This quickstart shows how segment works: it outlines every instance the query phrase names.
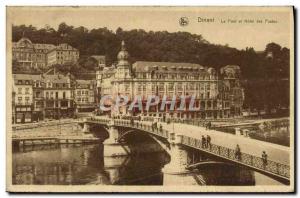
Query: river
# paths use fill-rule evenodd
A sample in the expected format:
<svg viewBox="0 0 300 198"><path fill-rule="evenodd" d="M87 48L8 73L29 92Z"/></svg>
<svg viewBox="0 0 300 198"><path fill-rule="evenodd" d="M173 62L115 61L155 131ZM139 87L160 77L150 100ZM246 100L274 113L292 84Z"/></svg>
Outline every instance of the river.
<svg viewBox="0 0 300 198"><path fill-rule="evenodd" d="M82 145L82 144L59 145L27 146L13 150L13 184L38 184L43 185L47 184L58 185L87 185L91 184L108 185L163 185L163 176L162 169L170 160L168 155L164 152L131 156L115 157L103 157L103 146L99 144ZM197 170L198 171L185 176L193 178L195 182L190 185L256 185L254 172L240 167L232 166L212 166L202 167Z"/></svg>

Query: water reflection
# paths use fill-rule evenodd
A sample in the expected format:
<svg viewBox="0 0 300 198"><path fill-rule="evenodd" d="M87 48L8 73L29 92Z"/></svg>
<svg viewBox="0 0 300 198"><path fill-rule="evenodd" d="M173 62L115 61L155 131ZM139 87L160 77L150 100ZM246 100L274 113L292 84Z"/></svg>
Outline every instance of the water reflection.
<svg viewBox="0 0 300 198"><path fill-rule="evenodd" d="M13 184L28 184L77 185L91 184L108 185L169 185L164 183L162 169L170 160L168 155L164 153L141 154L128 157L103 157L103 145L99 144L88 145L74 144L73 145L47 146L27 146L13 152ZM182 175L176 179L172 179L173 182L180 181L189 181L191 185L256 185L254 172L247 169L235 166L223 164L224 165L216 165L202 166L187 175Z"/></svg>
<svg viewBox="0 0 300 198"><path fill-rule="evenodd" d="M108 158L103 158L102 154L103 146L97 144L95 145L62 145L58 147L52 146L25 147L21 150L13 152L13 184L59 184L63 185L72 184L106 184L133 185L137 184L142 185L162 185L162 176L161 169L168 160L168 156L164 153L158 153L128 157Z"/></svg>

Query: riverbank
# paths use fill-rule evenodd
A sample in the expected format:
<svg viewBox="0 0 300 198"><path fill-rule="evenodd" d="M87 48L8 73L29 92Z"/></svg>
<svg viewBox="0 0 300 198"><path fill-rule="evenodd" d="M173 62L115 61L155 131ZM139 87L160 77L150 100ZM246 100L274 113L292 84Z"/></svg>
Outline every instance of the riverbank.
<svg viewBox="0 0 300 198"><path fill-rule="evenodd" d="M58 125L54 123L48 124L40 124L33 127L24 128L21 130L12 130L12 141L14 146L33 145L61 144L69 144L86 143L90 143L99 142L99 138L96 137L92 134L84 133L78 123L74 121L70 120L66 120Z"/></svg>

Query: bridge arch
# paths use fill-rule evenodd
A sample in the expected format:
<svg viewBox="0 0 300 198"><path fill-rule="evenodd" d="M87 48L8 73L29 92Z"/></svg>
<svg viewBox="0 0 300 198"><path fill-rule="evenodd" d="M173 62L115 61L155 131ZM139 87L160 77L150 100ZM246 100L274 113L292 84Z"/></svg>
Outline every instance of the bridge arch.
<svg viewBox="0 0 300 198"><path fill-rule="evenodd" d="M128 143L143 142L154 143L161 147L163 151L165 151L170 157L170 143L166 140L158 136L156 136L145 131L137 129L127 128L128 129L119 130L119 135L117 139L118 142L124 142ZM133 138L133 140L130 139Z"/></svg>

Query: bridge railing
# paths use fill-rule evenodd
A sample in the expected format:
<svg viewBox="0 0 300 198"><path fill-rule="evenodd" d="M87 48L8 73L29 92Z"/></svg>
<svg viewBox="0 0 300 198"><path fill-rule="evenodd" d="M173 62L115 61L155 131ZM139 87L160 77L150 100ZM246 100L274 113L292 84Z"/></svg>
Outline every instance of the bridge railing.
<svg viewBox="0 0 300 198"><path fill-rule="evenodd" d="M153 126L155 125L151 125L140 122L131 122L127 120L114 120L114 125L125 127L128 127L137 129L149 132L162 137L167 138L169 137L169 132L166 130L161 128L155 127Z"/></svg>
<svg viewBox="0 0 300 198"><path fill-rule="evenodd" d="M107 125L110 123L111 119L107 118L101 118L89 117L91 118L87 118L86 121L94 122Z"/></svg>
<svg viewBox="0 0 300 198"><path fill-rule="evenodd" d="M244 153L241 153L240 157L236 157L234 148L232 149L217 145L213 144L203 144L201 140L182 135L181 144L198 149L203 150L209 153L240 163L260 170L284 177L285 178L290 178L290 167L287 165L276 162L269 160L268 159L265 163L261 157L259 157Z"/></svg>
<svg viewBox="0 0 300 198"><path fill-rule="evenodd" d="M183 135L180 143L187 146L202 150L207 152L235 162L239 163L267 172L284 177L285 178L290 178L290 166L283 164L270 160L264 162L262 158L252 155L245 153L240 153L239 157L236 156L235 150L221 146L213 144L205 144L199 139L194 138ZM169 132L166 130L153 125L142 123L144 122L126 120L120 119L114 119L113 124L117 126L133 128L151 133L165 138L169 138L170 136ZM106 118L90 118L86 121L91 121L107 125L111 123L112 119ZM199 126L202 122L185 121L186 125L187 123Z"/></svg>

